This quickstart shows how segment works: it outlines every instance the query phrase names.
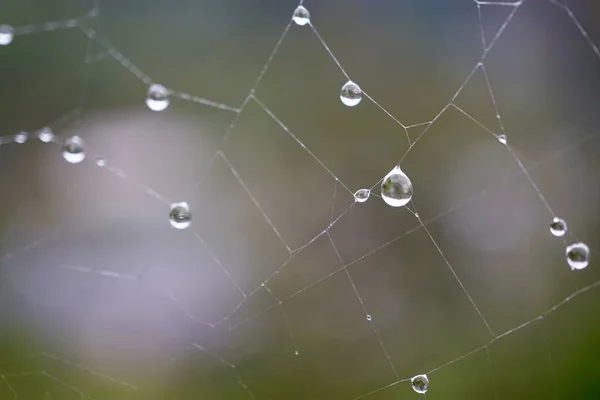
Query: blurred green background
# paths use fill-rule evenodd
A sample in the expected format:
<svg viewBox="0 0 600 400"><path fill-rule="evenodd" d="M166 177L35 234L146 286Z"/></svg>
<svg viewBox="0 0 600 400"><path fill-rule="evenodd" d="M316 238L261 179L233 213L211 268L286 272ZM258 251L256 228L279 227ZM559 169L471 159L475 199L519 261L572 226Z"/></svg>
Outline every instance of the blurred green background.
<svg viewBox="0 0 600 400"><path fill-rule="evenodd" d="M600 248L600 141L598 137L600 94L600 5L588 0L525 0L521 5L480 5L468 0L304 0L313 24L350 78L409 130L405 129L365 96L357 107L344 107L338 96L346 78L310 27L291 25L254 93L264 106L251 99L240 113L172 97L169 109L156 114L144 105L148 84L131 72L139 71L174 91L198 96L235 109L241 107L290 20L297 0L100 0L97 18L83 17L94 5L86 0L2 0L0 24L34 27L42 32L15 36L11 45L0 47L0 181L4 183L0 204L0 379L0 399L151 399L353 399L406 378L431 371L427 399L600 399L598 299L596 249ZM406 154L401 165L415 186L412 208L426 224L426 231L410 210L389 208L374 191L367 203L354 204L353 191L375 185ZM61 138L77 134L86 141L86 161L72 166L63 160L59 146L33 140L36 131L47 125ZM589 268L572 272L565 261L565 244L583 240L593 249ZM193 213L193 229L177 231L168 224L169 203L187 201ZM367 395L370 400L419 398L406 381ZM564 239L549 233L552 217L535 188L570 228ZM81 28L43 31L46 22L79 18ZM494 107L482 68L474 68L491 42L483 62L496 103ZM489 132L503 133L498 114L515 156ZM25 145L11 142L21 130L33 137ZM466 296L466 290L487 322L489 329ZM94 165L96 156L106 159L106 169ZM81 29L99 33L92 41Z"/></svg>

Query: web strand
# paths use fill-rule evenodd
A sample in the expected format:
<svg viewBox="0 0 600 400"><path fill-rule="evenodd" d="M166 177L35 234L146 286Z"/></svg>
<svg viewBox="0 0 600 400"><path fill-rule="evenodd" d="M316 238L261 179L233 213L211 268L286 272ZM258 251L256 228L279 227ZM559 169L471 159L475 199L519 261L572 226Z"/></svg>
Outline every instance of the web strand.
<svg viewBox="0 0 600 400"><path fill-rule="evenodd" d="M423 223L421 219L417 214L416 216L422 228L427 234L437 251L450 271L473 307L485 325L490 334L494 337L496 336L487 321L474 301L471 296L451 265L447 258L443 253L427 227Z"/></svg>
<svg viewBox="0 0 600 400"><path fill-rule="evenodd" d="M344 268L344 271L348 280L350 283L357 298L374 333L385 356L395 376L399 379L399 376L395 366L383 342L379 333L376 328L371 315L368 311L363 300L362 299L350 274L346 268ZM339 260L341 265L345 265L344 264L343 260L329 232L327 232L328 238Z"/></svg>

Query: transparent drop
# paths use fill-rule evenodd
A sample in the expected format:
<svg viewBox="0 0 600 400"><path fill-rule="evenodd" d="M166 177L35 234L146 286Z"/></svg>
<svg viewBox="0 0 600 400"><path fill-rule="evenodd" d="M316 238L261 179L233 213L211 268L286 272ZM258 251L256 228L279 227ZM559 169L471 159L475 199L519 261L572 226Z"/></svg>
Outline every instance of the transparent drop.
<svg viewBox="0 0 600 400"><path fill-rule="evenodd" d="M96 165L99 167L104 167L106 164L106 160L102 158L97 158L96 161Z"/></svg>
<svg viewBox="0 0 600 400"><path fill-rule="evenodd" d="M25 132L20 132L16 134L14 140L17 143L22 144L26 142L28 138L28 134Z"/></svg>
<svg viewBox="0 0 600 400"><path fill-rule="evenodd" d="M3 46L8 45L13 41L14 37L14 28L10 25L2 24L4 25L0 25L0 46Z"/></svg>
<svg viewBox="0 0 600 400"><path fill-rule="evenodd" d="M170 224L177 229L184 229L188 228L191 224L192 217L189 208L188 204L185 202L181 202L177 203L172 203L169 218Z"/></svg>
<svg viewBox="0 0 600 400"><path fill-rule="evenodd" d="M420 375L414 376L411 380L411 384L414 391L420 394L424 394L428 391L429 385L429 380L426 374L422 374Z"/></svg>
<svg viewBox="0 0 600 400"><path fill-rule="evenodd" d="M562 219L555 217L552 221L550 225L550 232L555 236L559 237L564 236L567 231L567 226L566 222Z"/></svg>
<svg viewBox="0 0 600 400"><path fill-rule="evenodd" d="M310 14L308 10L304 7L300 5L295 10L293 14L293 20L297 25L302 26L303 26L309 23L310 19Z"/></svg>
<svg viewBox="0 0 600 400"><path fill-rule="evenodd" d="M393 207L400 207L406 205L411 200L413 193L413 187L411 182L407 175L402 172L399 167L396 167L386 175L383 180L381 186L381 195L384 201L389 205Z"/></svg>
<svg viewBox="0 0 600 400"><path fill-rule="evenodd" d="M299 351L297 350L293 353L297 356L299 355Z"/></svg>
<svg viewBox="0 0 600 400"><path fill-rule="evenodd" d="M498 141L503 144L506 144L507 143L507 139L506 135L502 134L501 134L497 136Z"/></svg>
<svg viewBox="0 0 600 400"><path fill-rule="evenodd" d="M367 201L370 195L370 190L368 189L359 189L359 190L355 192L354 197L355 201L358 202L363 203Z"/></svg>
<svg viewBox="0 0 600 400"><path fill-rule="evenodd" d="M590 251L588 247L585 243L579 242L567 246L566 251L566 259L568 264L572 270L580 270L585 268L588 266L590 257Z"/></svg>
<svg viewBox="0 0 600 400"><path fill-rule="evenodd" d="M54 138L54 135L51 129L47 127L41 129L38 133L38 137L42 142L47 143L51 142Z"/></svg>
<svg viewBox="0 0 600 400"><path fill-rule="evenodd" d="M345 84L344 84L341 90L340 98L343 104L350 107L358 105L361 101L362 97L362 92L359 86L351 81L349 81Z"/></svg>
<svg viewBox="0 0 600 400"><path fill-rule="evenodd" d="M371 315L367 315L366 318L368 321L371 321L372 317L371 319Z"/></svg>
<svg viewBox="0 0 600 400"><path fill-rule="evenodd" d="M157 84L152 84L149 88L147 95L146 102L149 109L155 111L159 112L165 110L169 106L170 102L169 96L169 92L164 86Z"/></svg>
<svg viewBox="0 0 600 400"><path fill-rule="evenodd" d="M63 150L63 156L67 162L75 164L75 163L79 163L85 159L84 142L79 136L74 136L69 138L64 142L62 150Z"/></svg>

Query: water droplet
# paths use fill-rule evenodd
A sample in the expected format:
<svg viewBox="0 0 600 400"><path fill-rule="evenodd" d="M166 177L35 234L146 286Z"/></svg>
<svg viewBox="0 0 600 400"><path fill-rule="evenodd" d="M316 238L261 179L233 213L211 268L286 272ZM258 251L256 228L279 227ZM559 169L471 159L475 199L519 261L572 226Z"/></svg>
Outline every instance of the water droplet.
<svg viewBox="0 0 600 400"><path fill-rule="evenodd" d="M384 201L389 205L393 207L400 207L406 205L411 200L413 193L413 187L411 182L407 175L402 172L399 167L396 167L386 175L383 180L381 186L381 195Z"/></svg>
<svg viewBox="0 0 600 400"><path fill-rule="evenodd" d="M13 41L14 37L14 29L11 25L3 24L1 25L0 26L0 46L3 46L8 45Z"/></svg>
<svg viewBox="0 0 600 400"><path fill-rule="evenodd" d="M47 143L51 142L54 138L54 135L52 131L49 127L46 127L41 129L38 133L38 137L42 142Z"/></svg>
<svg viewBox="0 0 600 400"><path fill-rule="evenodd" d="M152 110L157 112L165 110L169 106L170 102L169 97L169 92L164 86L157 84L152 84L149 88L147 95L146 102L148 108Z"/></svg>
<svg viewBox="0 0 600 400"><path fill-rule="evenodd" d="M366 318L368 321L371 321L372 317L371 319L371 315L367 315Z"/></svg>
<svg viewBox="0 0 600 400"><path fill-rule="evenodd" d="M555 236L559 237L564 236L567 231L567 226L566 222L562 219L555 217L552 221L550 225L550 232Z"/></svg>
<svg viewBox="0 0 600 400"><path fill-rule="evenodd" d="M566 257L568 265L570 266L572 270L580 270L585 268L588 266L590 257L590 251L588 247L585 243L579 242L567 246L566 251Z"/></svg>
<svg viewBox="0 0 600 400"><path fill-rule="evenodd" d="M177 229L184 229L188 228L191 224L192 217L189 208L188 204L185 202L181 202L177 203L172 203L169 218L170 224Z"/></svg>
<svg viewBox="0 0 600 400"><path fill-rule="evenodd" d="M299 355L299 351L297 350L293 353L297 356Z"/></svg>
<svg viewBox="0 0 600 400"><path fill-rule="evenodd" d="M422 374L420 375L414 376L411 380L411 384L414 391L420 394L424 394L428 391L429 385L429 380L426 374Z"/></svg>
<svg viewBox="0 0 600 400"><path fill-rule="evenodd" d="M102 158L100 158L100 157L96 159L96 165L99 167L104 167L106 164L106 160Z"/></svg>
<svg viewBox="0 0 600 400"><path fill-rule="evenodd" d="M497 136L498 141L503 144L507 144L507 139L506 135L502 134L501 134Z"/></svg>
<svg viewBox="0 0 600 400"><path fill-rule="evenodd" d="M358 202L363 203L367 201L370 195L370 190L368 189L359 189L359 190L355 192L354 197L355 201Z"/></svg>
<svg viewBox="0 0 600 400"><path fill-rule="evenodd" d="M84 147L84 140L77 136L72 136L74 137L69 138L64 142L62 150L63 150L63 156L67 162L72 163L79 163L84 160L85 156Z"/></svg>
<svg viewBox="0 0 600 400"><path fill-rule="evenodd" d="M15 135L14 140L17 143L22 144L26 142L28 138L28 134L25 132L20 132Z"/></svg>
<svg viewBox="0 0 600 400"><path fill-rule="evenodd" d="M302 26L303 26L309 23L310 19L310 14L308 10L300 4L295 10L293 14L293 20L297 25Z"/></svg>
<svg viewBox="0 0 600 400"><path fill-rule="evenodd" d="M351 81L349 81L345 84L344 84L341 90L340 98L343 104L350 107L358 105L361 101L362 97L362 92L359 86Z"/></svg>

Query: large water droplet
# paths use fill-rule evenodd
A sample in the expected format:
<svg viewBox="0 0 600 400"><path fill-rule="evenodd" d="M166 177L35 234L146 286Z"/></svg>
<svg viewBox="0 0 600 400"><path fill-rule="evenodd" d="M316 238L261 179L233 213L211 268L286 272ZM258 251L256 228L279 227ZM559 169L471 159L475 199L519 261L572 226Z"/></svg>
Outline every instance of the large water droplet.
<svg viewBox="0 0 600 400"><path fill-rule="evenodd" d="M420 375L414 376L411 380L411 384L414 391L420 394L424 394L428 391L429 385L429 380L426 374L422 374Z"/></svg>
<svg viewBox="0 0 600 400"><path fill-rule="evenodd" d="M44 127L39 131L37 135L40 141L45 142L43 143L48 143L54 140L54 135L52 131L49 127Z"/></svg>
<svg viewBox="0 0 600 400"><path fill-rule="evenodd" d="M567 231L567 226L566 222L562 219L555 217L552 221L550 225L550 232L555 236L559 237L564 236Z"/></svg>
<svg viewBox="0 0 600 400"><path fill-rule="evenodd" d="M580 270L585 268L589 265L590 253L589 247L585 243L579 242L570 245L566 247L566 259L568 264L572 270Z"/></svg>
<svg viewBox="0 0 600 400"><path fill-rule="evenodd" d="M362 92L359 86L355 82L349 81L345 84L344 84L341 90L340 98L343 104L350 107L358 105L361 101L362 97Z"/></svg>
<svg viewBox="0 0 600 400"><path fill-rule="evenodd" d="M20 132L15 135L14 140L17 143L22 144L26 142L28 138L28 134L25 132Z"/></svg>
<svg viewBox="0 0 600 400"><path fill-rule="evenodd" d="M149 88L147 95L146 102L148 108L152 110L157 112L165 110L169 106L170 102L169 96L169 92L164 86L157 84L152 84Z"/></svg>
<svg viewBox="0 0 600 400"><path fill-rule="evenodd" d="M370 190L368 189L360 189L354 193L354 198L356 202L358 202L363 203L367 201L370 195Z"/></svg>
<svg viewBox="0 0 600 400"><path fill-rule="evenodd" d="M172 203L169 218L170 224L177 229L184 229L188 228L191 224L192 216L187 203L185 202L181 202L177 203Z"/></svg>
<svg viewBox="0 0 600 400"><path fill-rule="evenodd" d="M14 37L14 29L11 25L3 24L1 25L0 26L0 46L4 46L9 44L13 41Z"/></svg>
<svg viewBox="0 0 600 400"><path fill-rule="evenodd" d="M295 10L293 14L293 20L297 25L302 26L303 26L309 23L310 19L310 14L309 12L304 6L300 5Z"/></svg>
<svg viewBox="0 0 600 400"><path fill-rule="evenodd" d="M407 175L402 172L399 167L396 167L386 175L383 180L381 186L381 195L384 201L389 205L393 207L400 207L406 205L411 200L413 193L413 187L411 182Z"/></svg>
<svg viewBox="0 0 600 400"><path fill-rule="evenodd" d="M63 150L63 158L70 163L79 163L85 159L85 155L84 148L85 145L83 139L77 136L72 136L74 137L69 138L64 142L62 150Z"/></svg>

